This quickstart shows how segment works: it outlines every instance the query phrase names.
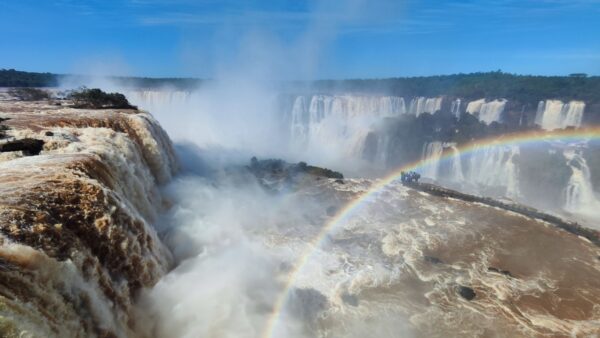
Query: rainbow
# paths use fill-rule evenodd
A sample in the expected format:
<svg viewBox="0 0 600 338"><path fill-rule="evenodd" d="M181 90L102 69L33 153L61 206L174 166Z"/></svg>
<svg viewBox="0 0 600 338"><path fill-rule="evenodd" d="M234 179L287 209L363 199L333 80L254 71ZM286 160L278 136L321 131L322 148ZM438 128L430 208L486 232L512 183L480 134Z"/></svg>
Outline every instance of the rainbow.
<svg viewBox="0 0 600 338"><path fill-rule="evenodd" d="M337 212L310 243L308 247L296 262L295 267L291 272L282 292L277 299L262 335L265 338L273 338L284 307L295 281L315 252L322 244L329 233L340 224L352 217L363 203L382 191L388 185L399 180L402 172L415 171L439 161L444 161L455 156L453 152L447 152L437 159L424 159L407 164L397 169L378 181L368 190L360 194ZM566 129L549 132L537 130L507 134L477 140L458 147L460 155L467 155L486 147L503 146L520 146L545 142L574 142L594 140L600 140L600 125L588 128L576 129Z"/></svg>

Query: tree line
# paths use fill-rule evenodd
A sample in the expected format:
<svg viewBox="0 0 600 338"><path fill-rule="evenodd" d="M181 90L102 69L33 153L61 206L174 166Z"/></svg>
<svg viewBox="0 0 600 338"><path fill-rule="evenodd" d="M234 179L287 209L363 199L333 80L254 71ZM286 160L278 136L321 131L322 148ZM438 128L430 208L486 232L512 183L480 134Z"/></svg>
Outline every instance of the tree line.
<svg viewBox="0 0 600 338"><path fill-rule="evenodd" d="M13 69L0 69L0 87L55 87L59 85L62 80L68 78L73 82L87 83L91 76L79 75L71 75L20 71ZM167 87L182 90L191 90L201 85L202 80L193 78L159 78L137 77L122 77L112 76L108 78L116 83L125 87L140 88L158 88Z"/></svg>
<svg viewBox="0 0 600 338"><path fill-rule="evenodd" d="M587 103L600 103L600 76L588 76L584 74L573 74L569 76L540 76L511 74L497 71L493 72L417 77L374 79L328 80L315 81L309 86L303 86L299 83L295 84L297 88L311 88L307 90L325 93L358 93L401 96L406 97L424 96L431 97L445 95L472 100L483 98L492 99L504 98L525 103L534 103L551 98L565 101L574 100L581 100Z"/></svg>

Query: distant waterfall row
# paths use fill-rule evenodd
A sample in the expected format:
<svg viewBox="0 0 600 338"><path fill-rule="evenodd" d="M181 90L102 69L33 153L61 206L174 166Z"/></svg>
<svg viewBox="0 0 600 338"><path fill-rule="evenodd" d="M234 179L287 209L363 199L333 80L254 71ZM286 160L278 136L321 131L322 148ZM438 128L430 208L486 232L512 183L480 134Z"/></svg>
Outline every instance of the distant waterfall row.
<svg viewBox="0 0 600 338"><path fill-rule="evenodd" d="M292 115L296 116L296 120L306 124L314 122L320 123L321 119L331 115L337 116L341 114L350 118L361 116L383 117L407 114L418 116L424 113L433 113L443 110L445 97L416 97L409 100L396 96L363 96L347 95L337 96L316 95L312 96L297 96L293 105ZM586 105L583 101L572 101L567 103L557 100L539 101L535 118L535 123L545 130L569 127L581 127ZM454 99L449 102L448 110L458 118L463 113L467 113L477 116L479 120L489 125L493 122L502 122L503 117L508 101L504 99L494 100L481 99L468 102L465 106L461 99ZM127 92L127 96L133 104L139 105L148 110L170 106L180 106L189 102L195 93L186 91L173 91L147 90L145 91L133 91ZM336 111L341 113L336 115Z"/></svg>
<svg viewBox="0 0 600 338"><path fill-rule="evenodd" d="M443 109L443 97L428 98L424 97L416 97L408 101L401 97L393 96L365 96L343 95L339 96L316 95L312 96L297 96L294 100L289 116L291 140L293 145L297 148L314 148L335 142L344 153L359 155L363 149L364 141L373 125L379 122L386 117L393 117L405 114L417 116L426 113L432 114ZM480 120L488 124L500 120L506 101L495 101L487 102L483 99L467 104L466 112L478 116ZM450 109L455 116L461 116L461 99L452 100ZM378 157L385 157L382 153Z"/></svg>
<svg viewBox="0 0 600 338"><path fill-rule="evenodd" d="M348 117L369 115L378 117L395 116L408 113L417 116L424 113L434 113L442 109L442 97L431 98L419 97L413 98L407 106L405 98L394 96L354 96L350 95L338 96L314 95L316 96L299 96L295 98L292 111L293 116L300 116L299 119L308 123L312 121L319 121L328 116L338 116L342 114Z"/></svg>
<svg viewBox="0 0 600 338"><path fill-rule="evenodd" d="M333 154L356 158L364 157L366 142L370 132L385 124L385 118L396 117L406 114L415 116L445 110L458 117L462 114L471 114L487 125L502 121L504 112L508 104L508 100L475 100L463 105L460 98L445 102L443 97L433 98L418 97L410 100L395 96L315 95L295 97L289 117L291 141L296 149L306 149L308 153L330 149ZM463 155L455 143L445 142L429 142L422 145L421 159L427 161L428 165L421 169L423 177L481 191L491 189L501 195L517 199L523 196L520 178L519 157L521 150L518 146L485 146ZM600 205L592 186L589 169L584 158L576 153L565 153L564 158L572 172L568 185L562 186L564 209L576 213L582 213ZM577 127L581 125L585 106L583 102L574 101L566 104L556 100L539 102L535 123L548 130L570 126ZM371 165L385 166L394 152L392 136L380 132L371 142Z"/></svg>
<svg viewBox="0 0 600 338"><path fill-rule="evenodd" d="M390 96L365 96L345 95L339 96L316 95L312 96L299 96L295 98L291 115L302 115L301 120L307 122L317 120L330 115L329 113L340 109L349 117L360 115L369 115L381 117L408 114L418 116L424 113L432 114L443 109L444 97L416 97L407 101L404 97ZM489 102L484 99L469 102L465 111L471 114L478 116L480 120L488 124L495 121L499 123L507 100L494 100ZM450 111L458 117L461 112L461 99L456 99L450 102Z"/></svg>

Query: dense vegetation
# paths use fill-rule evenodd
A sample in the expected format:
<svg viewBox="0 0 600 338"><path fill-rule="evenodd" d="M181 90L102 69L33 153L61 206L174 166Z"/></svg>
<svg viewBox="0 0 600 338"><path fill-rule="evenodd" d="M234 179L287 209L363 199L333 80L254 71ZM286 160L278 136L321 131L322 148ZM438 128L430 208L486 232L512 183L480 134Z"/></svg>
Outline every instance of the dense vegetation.
<svg viewBox="0 0 600 338"><path fill-rule="evenodd" d="M0 87L53 87L58 85L61 75L46 73L25 72L12 69L0 69Z"/></svg>
<svg viewBox="0 0 600 338"><path fill-rule="evenodd" d="M66 75L47 73L42 73L18 71L13 69L0 69L0 87L55 87L59 85L61 81L68 78L70 82L81 83L85 83L90 81L92 77L79 75ZM184 90L192 89L201 85L202 81L198 79L188 78L158 78L136 77L108 77L108 79L113 81L117 84L125 87L142 88L159 88L166 87Z"/></svg>
<svg viewBox="0 0 600 338"><path fill-rule="evenodd" d="M6 133L5 133L9 128L5 125L1 123L7 120L6 118L1 118L0 116L0 139L2 139L6 137Z"/></svg>
<svg viewBox="0 0 600 338"><path fill-rule="evenodd" d="M276 176L288 178L292 178L299 174L307 174L319 177L343 179L343 175L339 172L324 168L309 165L303 161L296 164L288 163L280 159L269 159L259 160L255 157L253 157L250 162L249 170L259 178L262 178L266 176Z"/></svg>
<svg viewBox="0 0 600 338"><path fill-rule="evenodd" d="M96 88L94 89L83 88L68 94L67 98L73 101L74 105L78 108L101 109L137 109L137 107L131 105L123 94L117 93L106 93L101 90Z"/></svg>
<svg viewBox="0 0 600 338"><path fill-rule="evenodd" d="M13 88L7 92L8 94L15 98L19 100L26 101L36 101L47 100L52 97L48 91L36 88L22 87L20 88Z"/></svg>
<svg viewBox="0 0 600 338"><path fill-rule="evenodd" d="M468 99L491 98L505 98L529 103L551 98L566 100L582 100L588 103L600 103L600 76L587 77L581 74L574 74L570 76L537 76L508 74L499 71L497 72L463 74L420 77L377 79L361 79L334 81L330 80L316 81L309 87L313 90L324 92L348 92L371 93L403 96L407 97L420 96L432 96L447 95ZM301 88L299 83L295 83L297 87Z"/></svg>
<svg viewBox="0 0 600 338"><path fill-rule="evenodd" d="M308 165L304 162L300 162L293 167L294 171L300 173L304 173L319 177L333 178L338 179L342 179L344 178L342 173L325 168Z"/></svg>

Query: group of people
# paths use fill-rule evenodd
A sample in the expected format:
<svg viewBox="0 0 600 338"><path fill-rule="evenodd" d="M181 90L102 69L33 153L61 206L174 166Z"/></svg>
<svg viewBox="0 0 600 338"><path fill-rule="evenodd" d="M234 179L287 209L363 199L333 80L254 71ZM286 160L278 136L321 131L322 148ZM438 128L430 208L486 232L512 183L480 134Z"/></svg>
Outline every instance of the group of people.
<svg viewBox="0 0 600 338"><path fill-rule="evenodd" d="M421 176L419 173L412 171L406 172L402 171L401 174L401 182L404 183L409 183L418 182Z"/></svg>

